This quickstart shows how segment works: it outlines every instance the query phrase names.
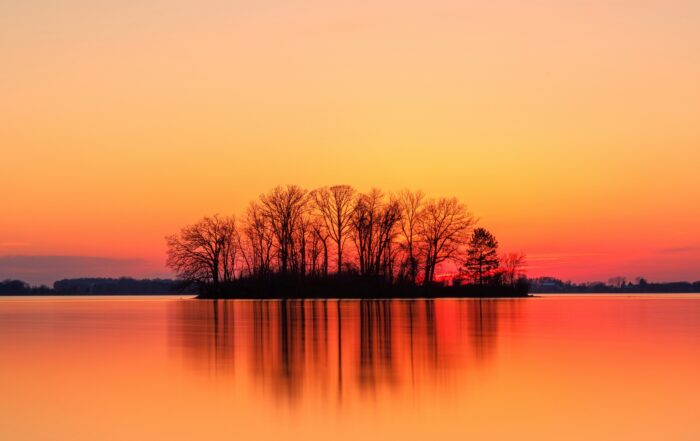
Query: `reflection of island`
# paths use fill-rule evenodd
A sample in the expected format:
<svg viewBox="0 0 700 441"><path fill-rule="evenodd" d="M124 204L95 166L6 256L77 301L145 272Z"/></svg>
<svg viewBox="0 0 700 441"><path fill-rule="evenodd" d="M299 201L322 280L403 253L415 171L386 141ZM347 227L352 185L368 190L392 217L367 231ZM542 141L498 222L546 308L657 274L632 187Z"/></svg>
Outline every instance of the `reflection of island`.
<svg viewBox="0 0 700 441"><path fill-rule="evenodd" d="M313 390L325 396L333 395L340 401L347 393L375 393L450 381L456 372L465 371L494 356L497 339L499 314L505 314L518 304L518 300L452 300L276 301L213 301L178 301L171 329L172 343L196 369L221 375L233 375L243 372L274 395L295 399L303 392Z"/></svg>

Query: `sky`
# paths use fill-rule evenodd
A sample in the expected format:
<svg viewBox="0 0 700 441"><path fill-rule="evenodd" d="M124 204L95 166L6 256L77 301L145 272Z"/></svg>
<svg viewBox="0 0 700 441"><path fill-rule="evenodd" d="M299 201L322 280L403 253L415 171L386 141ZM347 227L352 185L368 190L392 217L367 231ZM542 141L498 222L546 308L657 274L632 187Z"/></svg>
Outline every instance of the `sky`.
<svg viewBox="0 0 700 441"><path fill-rule="evenodd" d="M605 280L614 276L644 276L652 280L700 280L700 3L694 0L580 1L553 0L415 1L255 1L113 0L17 1L0 1L0 278L19 277L34 283L49 283L64 276L167 276L164 237L205 215L241 213L249 201L275 185L293 183L309 188L345 182L365 192L375 185L386 190L421 189L431 196L458 196L499 239L502 250L526 252L531 276L549 275L576 281Z"/></svg>

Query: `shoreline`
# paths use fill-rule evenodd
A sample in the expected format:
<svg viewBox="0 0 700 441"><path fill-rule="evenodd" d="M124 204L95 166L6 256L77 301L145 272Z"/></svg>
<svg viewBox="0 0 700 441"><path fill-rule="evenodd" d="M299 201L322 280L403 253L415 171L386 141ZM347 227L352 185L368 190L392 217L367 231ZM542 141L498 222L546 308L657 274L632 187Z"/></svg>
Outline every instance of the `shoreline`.
<svg viewBox="0 0 700 441"><path fill-rule="evenodd" d="M492 295L474 296L458 296L452 295L432 296L428 295L418 296L378 296L374 297L364 296L324 296L312 297L308 296L304 297L258 296L248 296L222 297L197 295L193 296L195 300L278 300L282 301L289 300L296 301L315 300L319 301L332 300L351 300L356 301L375 300L379 301L390 300L427 300L450 299L516 299L533 298L537 296L530 294L525 295L497 296Z"/></svg>

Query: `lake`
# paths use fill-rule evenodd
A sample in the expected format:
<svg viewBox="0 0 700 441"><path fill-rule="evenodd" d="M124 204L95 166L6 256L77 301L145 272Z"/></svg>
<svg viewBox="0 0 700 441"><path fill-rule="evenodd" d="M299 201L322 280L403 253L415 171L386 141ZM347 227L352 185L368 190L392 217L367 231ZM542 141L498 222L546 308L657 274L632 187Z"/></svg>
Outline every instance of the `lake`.
<svg viewBox="0 0 700 441"><path fill-rule="evenodd" d="M321 301L207 301L176 297L101 297L0 298L0 439L7 440L448 440L700 440L700 295L550 295L524 299Z"/></svg>

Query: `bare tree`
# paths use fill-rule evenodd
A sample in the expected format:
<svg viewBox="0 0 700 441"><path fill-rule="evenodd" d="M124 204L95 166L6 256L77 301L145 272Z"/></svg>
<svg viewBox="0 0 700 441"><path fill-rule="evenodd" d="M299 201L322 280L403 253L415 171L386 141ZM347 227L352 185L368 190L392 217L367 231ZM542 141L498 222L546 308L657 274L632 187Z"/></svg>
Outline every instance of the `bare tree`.
<svg viewBox="0 0 700 441"><path fill-rule="evenodd" d="M523 253L512 252L501 255L500 263L505 279L505 283L515 286L516 282L521 278L525 276L524 268L526 263L525 256Z"/></svg>
<svg viewBox="0 0 700 441"><path fill-rule="evenodd" d="M421 190L413 192L408 190L402 190L398 196L398 202L401 209L400 234L401 234L401 246L405 254L405 259L402 266L408 271L408 279L414 284L417 278L419 265L417 256L418 228L421 219L424 202L424 194Z"/></svg>
<svg viewBox="0 0 700 441"><path fill-rule="evenodd" d="M241 249L240 246L240 237L236 222L235 217L231 216L225 220L225 222L222 233L224 237L221 257L223 270L223 283L229 283L236 278L236 271L238 267L238 262Z"/></svg>
<svg viewBox="0 0 700 441"><path fill-rule="evenodd" d="M167 245L167 266L174 270L179 278L191 283L197 283L211 287L214 291L218 291L222 282L226 283L233 280L235 274L236 258L238 253L237 234L234 218L230 217L221 217L216 215L211 217L206 217L194 224L184 227L179 234L166 237Z"/></svg>
<svg viewBox="0 0 700 441"><path fill-rule="evenodd" d="M309 255L311 266L310 270L311 274L316 275L322 274L327 276L328 266L328 246L327 248L328 235L323 224L322 220L316 217L311 217L311 222L309 226L308 238L309 250ZM320 259L322 263L318 263Z"/></svg>
<svg viewBox="0 0 700 441"><path fill-rule="evenodd" d="M345 185L337 185L329 188L325 187L320 188L312 192L312 196L316 208L320 214L330 238L335 242L337 251L337 272L341 274L343 266L343 249L348 236L354 204L354 199L355 191L351 186Z"/></svg>
<svg viewBox="0 0 700 441"><path fill-rule="evenodd" d="M390 246L395 234L395 226L399 222L401 212L399 204L395 199L385 202L383 193L377 189L372 189L369 193L360 195L356 198L356 202L352 218L352 239L357 249L360 273L366 275L378 275L391 266L389 261L392 256Z"/></svg>
<svg viewBox="0 0 700 441"><path fill-rule="evenodd" d="M319 253L323 252L322 253L323 260L322 261L322 273L324 277L328 275L329 260L328 247L328 240L330 236L322 221L320 219L316 219L312 226L312 233L314 237L317 241L316 244L320 245L320 249L317 248Z"/></svg>
<svg viewBox="0 0 700 441"><path fill-rule="evenodd" d="M620 288L624 286L628 280L624 277L620 276L615 276L617 277L613 277L608 280L608 285L613 287L616 288Z"/></svg>
<svg viewBox="0 0 700 441"><path fill-rule="evenodd" d="M299 274L304 277L308 270L308 261L313 251L309 248L314 246L314 238L312 232L315 219L311 215L309 211L309 207L305 206L304 210L297 223L296 227L293 232L294 242L294 249L292 255L292 271Z"/></svg>
<svg viewBox="0 0 700 441"><path fill-rule="evenodd" d="M307 191L295 185L289 185L285 187L279 186L260 197L260 202L264 215L268 220L276 242L279 265L281 273L288 273L295 248L295 232L298 228L307 206Z"/></svg>
<svg viewBox="0 0 700 441"><path fill-rule="evenodd" d="M245 237L245 242L240 246L246 266L250 275L256 277L263 277L270 274L271 270L271 254L273 243L273 236L269 220L265 215L261 206L258 202L254 201L250 203L246 212L245 223L243 230L244 235L238 236L242 243Z"/></svg>
<svg viewBox="0 0 700 441"><path fill-rule="evenodd" d="M466 207L455 198L440 198L427 201L418 225L418 236L420 237L425 268L424 273L424 283L431 283L434 279L436 266L449 259L454 258L465 241L470 229L475 224L475 219L471 213L467 211Z"/></svg>

